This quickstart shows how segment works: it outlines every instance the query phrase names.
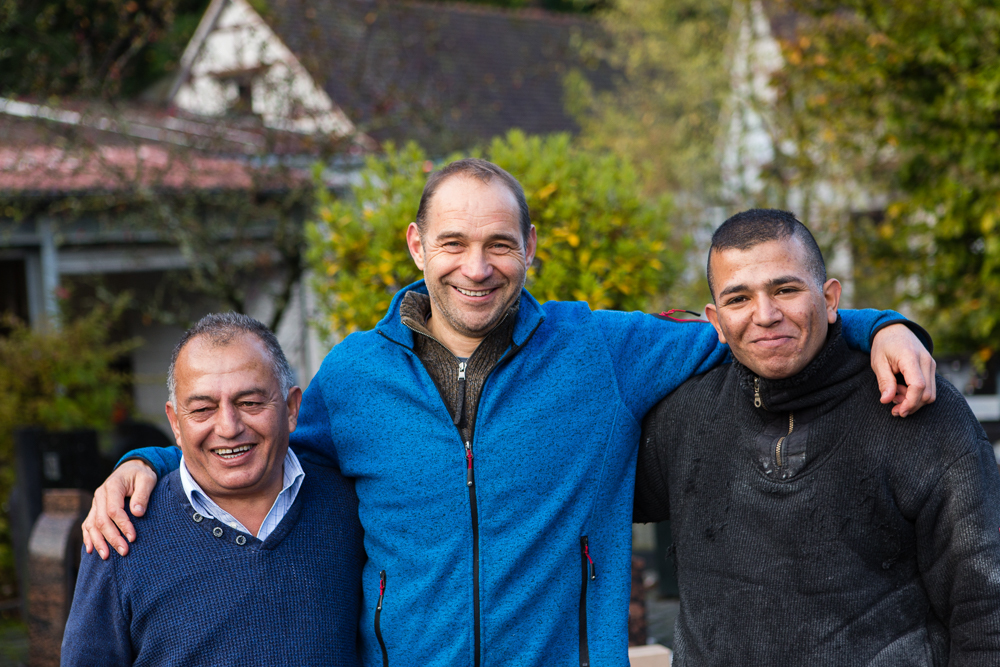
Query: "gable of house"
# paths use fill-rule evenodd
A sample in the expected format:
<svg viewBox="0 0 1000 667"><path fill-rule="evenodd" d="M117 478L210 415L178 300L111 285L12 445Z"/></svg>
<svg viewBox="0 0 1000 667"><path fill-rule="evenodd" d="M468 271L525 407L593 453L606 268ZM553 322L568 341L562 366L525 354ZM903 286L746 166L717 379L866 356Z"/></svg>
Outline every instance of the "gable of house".
<svg viewBox="0 0 1000 667"><path fill-rule="evenodd" d="M531 10L513 11L454 3L376 2L369 0L276 0L266 21L244 0L214 0L185 55L173 102L186 110L217 115L247 105L275 128L348 132L353 126L377 140L401 142L414 139L435 152L467 147L519 127L530 134L577 130L577 126L565 109L563 79L573 68L581 70L601 88L611 82L608 67L588 63L578 50L581 40L596 33L596 25L585 18ZM318 115L325 120L314 122L304 120Z"/></svg>

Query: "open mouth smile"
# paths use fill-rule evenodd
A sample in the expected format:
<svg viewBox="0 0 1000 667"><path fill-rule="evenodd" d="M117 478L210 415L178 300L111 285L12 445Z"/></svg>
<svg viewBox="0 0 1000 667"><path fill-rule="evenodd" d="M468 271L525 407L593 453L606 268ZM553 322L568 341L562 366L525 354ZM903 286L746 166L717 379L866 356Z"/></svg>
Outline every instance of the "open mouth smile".
<svg viewBox="0 0 1000 667"><path fill-rule="evenodd" d="M472 297L481 297L486 296L491 293L494 289L480 290L469 290L465 289L455 286L455 289L464 295Z"/></svg>
<svg viewBox="0 0 1000 667"><path fill-rule="evenodd" d="M232 460L244 455L257 445L253 444L245 444L230 448L219 448L211 451L212 453L226 460Z"/></svg>

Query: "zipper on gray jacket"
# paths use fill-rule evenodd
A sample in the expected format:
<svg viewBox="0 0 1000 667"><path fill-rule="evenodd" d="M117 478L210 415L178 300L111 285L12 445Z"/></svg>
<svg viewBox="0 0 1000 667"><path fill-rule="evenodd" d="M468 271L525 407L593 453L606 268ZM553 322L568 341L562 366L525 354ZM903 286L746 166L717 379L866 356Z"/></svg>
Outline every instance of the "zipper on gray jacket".
<svg viewBox="0 0 1000 667"><path fill-rule="evenodd" d="M782 467L784 462L783 450L783 446L787 439L791 435L794 428L794 416L792 412L789 412L789 422L788 433L780 438L777 442L775 449L775 456L776 464L778 468Z"/></svg>

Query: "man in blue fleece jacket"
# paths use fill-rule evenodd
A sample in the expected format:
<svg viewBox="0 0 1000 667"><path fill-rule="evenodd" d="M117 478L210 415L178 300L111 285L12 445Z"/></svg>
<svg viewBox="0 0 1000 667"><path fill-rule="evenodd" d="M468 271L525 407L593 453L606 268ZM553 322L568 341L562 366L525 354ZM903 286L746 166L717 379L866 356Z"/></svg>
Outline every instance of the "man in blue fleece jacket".
<svg viewBox="0 0 1000 667"><path fill-rule="evenodd" d="M138 522L144 534L128 558L106 560L84 553L62 647L62 665L105 667L133 665L329 665L356 667L357 608L360 596L359 577L364 559L356 497L351 483L333 468L302 462L288 446L289 434L295 428L302 394L274 335L262 324L244 315L230 313L205 316L176 346L168 375L170 398L165 409L184 458L154 491L151 508Z"/></svg>
<svg viewBox="0 0 1000 667"><path fill-rule="evenodd" d="M642 416L659 400L686 379L726 361L728 353L708 324L671 322L641 314L591 310L585 303L551 302L541 306L523 287L537 241L520 184L506 172L483 160L461 160L429 176L415 221L407 230L408 249L425 279L400 291L376 329L351 335L332 349L306 393L293 443L307 456L333 463L356 482L368 559L363 576L360 648L364 665L611 665L625 667L634 468ZM909 395L893 409L903 416L933 396L933 361L906 326L886 326L904 320L892 312L848 311L843 315L846 340L865 351L876 332L884 403L896 399L893 374L901 370L910 385ZM120 506L131 495L133 512L141 512L155 477L141 462L128 462L105 484L84 527L86 542L106 554L105 535L120 554L128 551L116 525L132 540L136 534ZM173 467L177 456L166 449L138 453L162 475ZM895 349L890 361L883 350L885 344Z"/></svg>

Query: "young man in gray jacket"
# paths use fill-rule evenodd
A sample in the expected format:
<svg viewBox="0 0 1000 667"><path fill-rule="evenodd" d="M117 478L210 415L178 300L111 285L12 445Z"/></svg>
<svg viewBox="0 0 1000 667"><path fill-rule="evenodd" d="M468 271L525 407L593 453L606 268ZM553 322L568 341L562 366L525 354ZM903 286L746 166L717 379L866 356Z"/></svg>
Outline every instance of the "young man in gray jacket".
<svg viewBox="0 0 1000 667"><path fill-rule="evenodd" d="M691 379L655 407L644 420L638 465L634 520L671 520L682 603L675 631L675 665L819 666L824 665L1000 665L1000 480L990 444L960 393L940 377L937 402L905 420L893 419L888 408L872 399L880 393L866 354L847 349L837 311L841 286L827 277L821 254L809 231L788 212L752 209L731 218L715 233L709 260L709 281L714 300L706 311L722 342L729 344L736 362Z"/></svg>

